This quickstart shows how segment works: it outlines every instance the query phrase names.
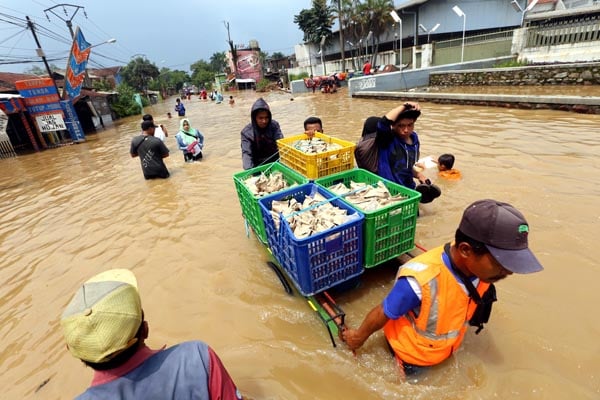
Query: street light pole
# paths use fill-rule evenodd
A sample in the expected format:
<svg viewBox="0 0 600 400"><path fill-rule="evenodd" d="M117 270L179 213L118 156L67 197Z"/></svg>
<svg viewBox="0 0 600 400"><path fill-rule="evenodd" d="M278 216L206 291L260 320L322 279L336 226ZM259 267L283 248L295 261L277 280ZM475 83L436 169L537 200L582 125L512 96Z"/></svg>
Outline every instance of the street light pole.
<svg viewBox="0 0 600 400"><path fill-rule="evenodd" d="M466 15L456 4L452 9L458 17L462 17L463 19L463 32L462 36L461 55L461 64L464 60L464 43L465 37L466 19Z"/></svg>
<svg viewBox="0 0 600 400"><path fill-rule="evenodd" d="M399 42L399 64L400 70L401 72L403 68L402 59L402 21L395 10L392 10L390 13L391 17L393 18L395 22L399 24L399 30L398 34Z"/></svg>
<svg viewBox="0 0 600 400"><path fill-rule="evenodd" d="M322 36L320 43L320 51L321 61L323 69L323 75L326 75L326 68L324 63L323 54L323 46L326 40L326 36Z"/></svg>
<svg viewBox="0 0 600 400"><path fill-rule="evenodd" d="M420 24L419 23L419 28L421 28L426 34L427 32L427 42L429 45L430 39L430 34L434 32L439 28L440 24L441 23L437 23L431 30L427 30L424 25Z"/></svg>
<svg viewBox="0 0 600 400"><path fill-rule="evenodd" d="M521 20L520 27L522 27L524 22L524 17L526 13L532 9L533 9L538 2L538 0L534 0L524 9L521 7L517 0L512 0L511 4L513 7L517 12L521 12Z"/></svg>

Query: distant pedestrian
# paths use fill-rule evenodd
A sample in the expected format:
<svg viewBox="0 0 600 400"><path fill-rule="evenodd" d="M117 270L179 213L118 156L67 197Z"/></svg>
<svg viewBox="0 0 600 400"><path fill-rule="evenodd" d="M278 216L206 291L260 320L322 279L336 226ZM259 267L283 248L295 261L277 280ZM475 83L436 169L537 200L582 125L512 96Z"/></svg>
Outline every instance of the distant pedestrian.
<svg viewBox="0 0 600 400"><path fill-rule="evenodd" d="M235 101L232 95L230 95L229 98L229 105L234 105L235 103Z"/></svg>
<svg viewBox="0 0 600 400"><path fill-rule="evenodd" d="M177 98L176 101L175 110L178 114L178 116L183 117L185 116L186 110L184 105L181 101L180 98Z"/></svg>
<svg viewBox="0 0 600 400"><path fill-rule="evenodd" d="M363 70L363 75L371 75L371 68L372 66L369 60L367 59L366 59L363 65L362 72Z"/></svg>
<svg viewBox="0 0 600 400"><path fill-rule="evenodd" d="M163 126L165 125L160 124L155 128L154 137L158 138L164 142L168 136L168 132L166 127ZM153 116L149 114L145 114L142 119L144 120L142 121L149 121L154 122L153 117Z"/></svg>
<svg viewBox="0 0 600 400"><path fill-rule="evenodd" d="M169 157L169 150L161 140L154 137L156 127L153 121L144 121L141 126L143 133L133 138L131 142L130 151L131 157L140 157L140 162L145 179L166 178L170 176L169 171L164 163L163 158Z"/></svg>
<svg viewBox="0 0 600 400"><path fill-rule="evenodd" d="M190 162L197 161L203 158L202 150L204 145L204 136L198 129L192 128L189 119L185 118L180 121L180 130L175 137L177 141L179 149L183 152L184 160L186 162Z"/></svg>

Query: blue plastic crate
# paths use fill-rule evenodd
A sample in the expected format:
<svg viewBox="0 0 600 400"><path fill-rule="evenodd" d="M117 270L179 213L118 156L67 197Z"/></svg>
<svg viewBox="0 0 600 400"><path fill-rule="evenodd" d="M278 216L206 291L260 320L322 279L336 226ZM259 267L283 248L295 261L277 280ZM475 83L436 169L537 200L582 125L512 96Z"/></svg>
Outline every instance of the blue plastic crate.
<svg viewBox="0 0 600 400"><path fill-rule="evenodd" d="M360 212L325 190L312 183L302 185L260 198L259 203L263 214L268 244L274 256L293 281L299 292L306 297L331 288L363 273L363 252L362 227L364 220L364 215ZM295 198L298 202L303 202L306 196L318 193L329 200L336 207L347 210L349 215L355 215L355 219L328 230L302 239L296 238L289 226L286 216L282 216L280 226L277 230L270 212L273 201Z"/></svg>

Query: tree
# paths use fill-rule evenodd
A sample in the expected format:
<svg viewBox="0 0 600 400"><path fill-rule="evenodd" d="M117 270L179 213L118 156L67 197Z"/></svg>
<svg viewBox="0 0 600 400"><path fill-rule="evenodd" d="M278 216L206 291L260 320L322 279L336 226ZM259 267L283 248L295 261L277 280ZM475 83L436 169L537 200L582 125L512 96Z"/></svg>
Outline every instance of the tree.
<svg viewBox="0 0 600 400"><path fill-rule="evenodd" d="M184 83L190 81L190 77L189 74L183 71L175 70L171 70L165 67L160 70L159 76L156 79L152 79L148 86L152 90L160 91L163 97L169 93L169 88L176 92L183 88Z"/></svg>
<svg viewBox="0 0 600 400"><path fill-rule="evenodd" d="M353 36L351 30L354 26L357 12L355 5L356 1L352 0L331 0L333 15L338 18L339 32L339 42L341 51L342 65L342 70L346 71L345 56L345 52L346 38L348 33L352 38L352 44L355 44L357 40ZM356 65L352 56L352 49L351 51L351 56L353 64L353 68L356 69Z"/></svg>
<svg viewBox="0 0 600 400"><path fill-rule="evenodd" d="M216 73L224 72L224 71L227 66L227 60L226 53L224 52L216 52L218 53L213 53L209 61L211 70Z"/></svg>
<svg viewBox="0 0 600 400"><path fill-rule="evenodd" d="M392 19L390 13L394 8L393 0L366 0L364 7L364 11L363 15L368 15L368 21L367 25L369 31L372 31L373 47L371 61L374 65L377 58L379 39L380 35L388 29L389 23Z"/></svg>
<svg viewBox="0 0 600 400"><path fill-rule="evenodd" d="M190 70L192 71L191 80L193 84L200 87L207 86L211 86L214 80L215 74L210 64L203 60L198 60L190 66Z"/></svg>
<svg viewBox="0 0 600 400"><path fill-rule="evenodd" d="M305 43L319 44L323 36L327 37L331 36L332 19L333 15L332 11L326 4L326 0L312 0L312 9L302 9L299 14L294 16L294 22L298 25L300 30L304 33L303 39Z"/></svg>
<svg viewBox="0 0 600 400"><path fill-rule="evenodd" d="M131 87L124 83L117 86L118 95L115 101L111 102L110 107L112 111L114 111L118 118L127 117L125 116L135 115L140 113L140 108L138 104L134 101L134 95L136 91ZM147 103L147 100L142 95L142 101Z"/></svg>
<svg viewBox="0 0 600 400"><path fill-rule="evenodd" d="M41 76L47 75L48 73L46 69L41 67L37 65L34 65L24 71L24 73L29 74L31 74ZM51 71L57 71L59 68L53 63L49 65Z"/></svg>
<svg viewBox="0 0 600 400"><path fill-rule="evenodd" d="M277 60L283 59L287 57L282 53L280 52L274 52L271 56L272 59Z"/></svg>
<svg viewBox="0 0 600 400"><path fill-rule="evenodd" d="M156 79L160 74L159 70L154 63L152 63L144 57L137 57L129 62L127 66L122 69L121 74L125 83L130 86L139 91L146 91L148 84L152 79Z"/></svg>

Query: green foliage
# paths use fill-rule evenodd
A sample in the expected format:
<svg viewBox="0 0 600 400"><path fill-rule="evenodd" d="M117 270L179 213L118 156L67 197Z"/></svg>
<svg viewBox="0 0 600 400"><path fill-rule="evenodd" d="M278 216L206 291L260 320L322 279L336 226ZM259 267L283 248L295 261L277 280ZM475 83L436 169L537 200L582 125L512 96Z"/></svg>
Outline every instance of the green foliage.
<svg viewBox="0 0 600 400"><path fill-rule="evenodd" d="M192 73L191 79L192 83L199 87L205 87L209 89L214 81L215 77L215 72L212 68L210 64L203 60L199 60L190 66Z"/></svg>
<svg viewBox="0 0 600 400"><path fill-rule="evenodd" d="M256 91L258 92L262 92L266 91L268 87L271 83L272 82L267 79L264 78L257 82L256 87Z"/></svg>
<svg viewBox="0 0 600 400"><path fill-rule="evenodd" d="M134 101L134 96L137 92L136 90L124 83L117 86L117 90L118 94L117 99L110 104L111 109L114 111L118 118L120 118L132 115L140 114L140 108L138 104ZM146 106L149 102L143 97L142 97L142 101Z"/></svg>
<svg viewBox="0 0 600 400"><path fill-rule="evenodd" d="M227 65L227 60L226 53L224 52L217 52L219 53L214 53L211 57L209 62L210 68L213 72L217 73L224 72L228 64Z"/></svg>
<svg viewBox="0 0 600 400"><path fill-rule="evenodd" d="M309 76L308 72L303 72L299 74L289 74L289 81L301 80L305 78L308 78Z"/></svg>
<svg viewBox="0 0 600 400"><path fill-rule="evenodd" d="M97 80L93 81L93 89L97 91L112 91L113 87L111 83L106 79L100 79L102 80Z"/></svg>
<svg viewBox="0 0 600 400"><path fill-rule="evenodd" d="M515 59L511 60L510 60L499 63L494 66L496 68L501 68L518 67L527 66L531 64L525 60L526 61L518 61Z"/></svg>
<svg viewBox="0 0 600 400"><path fill-rule="evenodd" d="M154 63L152 63L144 57L137 57L129 62L121 71L121 75L123 78L124 83L140 91L144 91L152 80L157 78L160 74L159 70Z"/></svg>
<svg viewBox="0 0 600 400"><path fill-rule="evenodd" d="M148 89L164 92L166 89L171 88L176 91L179 91L183 87L184 83L190 81L190 76L186 72L177 70L171 70L167 68L162 68L158 77L152 80L148 85Z"/></svg>
<svg viewBox="0 0 600 400"><path fill-rule="evenodd" d="M331 36L332 32L331 28L333 19L333 13L332 9L328 7L325 0L312 0L312 9L305 9L301 10L300 14L294 16L294 21L304 33L303 41L309 43L320 43L322 37L327 37Z"/></svg>
<svg viewBox="0 0 600 400"><path fill-rule="evenodd" d="M23 71L26 74L31 74L41 76L48 75L48 73L46 69L41 67L37 65L35 65ZM49 66L51 71L56 71L60 68L53 63L52 62Z"/></svg>
<svg viewBox="0 0 600 400"><path fill-rule="evenodd" d="M271 56L272 59L277 60L282 59L286 57L283 53L279 52L274 52Z"/></svg>

